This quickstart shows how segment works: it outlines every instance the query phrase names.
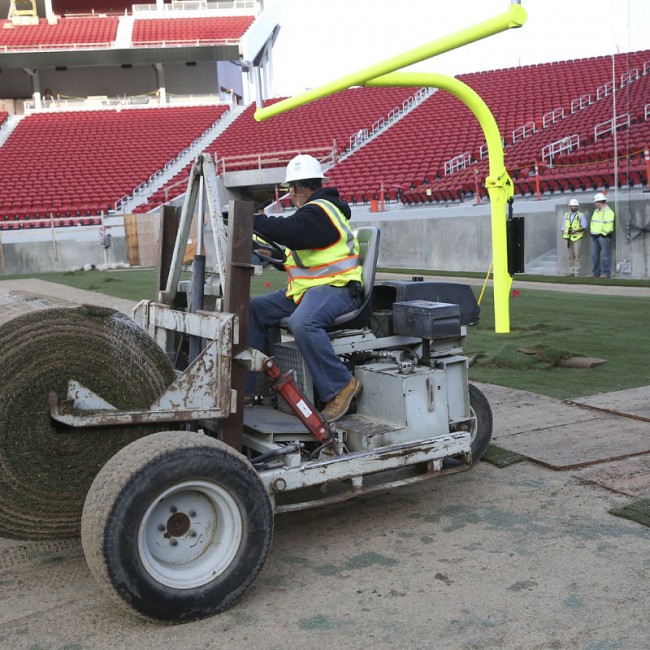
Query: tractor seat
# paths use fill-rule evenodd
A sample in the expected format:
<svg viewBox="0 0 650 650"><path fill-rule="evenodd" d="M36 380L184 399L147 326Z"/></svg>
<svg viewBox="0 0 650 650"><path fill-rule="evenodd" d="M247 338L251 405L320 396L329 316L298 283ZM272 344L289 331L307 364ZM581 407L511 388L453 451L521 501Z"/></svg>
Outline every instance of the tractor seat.
<svg viewBox="0 0 650 650"><path fill-rule="evenodd" d="M370 322L371 308L370 300L374 283L379 248L380 232L379 228L372 226L366 226L353 231L359 242L359 258L362 269L363 295L361 304L358 308L338 316L327 331L341 329L343 325L347 328L359 328L367 326ZM280 323L281 328L288 329L288 318L284 318Z"/></svg>

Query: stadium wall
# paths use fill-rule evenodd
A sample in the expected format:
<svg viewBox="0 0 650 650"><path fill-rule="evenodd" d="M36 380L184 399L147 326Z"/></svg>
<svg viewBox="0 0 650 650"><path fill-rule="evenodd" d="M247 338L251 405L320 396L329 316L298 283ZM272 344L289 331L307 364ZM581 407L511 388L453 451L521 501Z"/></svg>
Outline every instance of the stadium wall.
<svg viewBox="0 0 650 650"><path fill-rule="evenodd" d="M487 273L491 263L492 251L490 205L475 206L452 206L445 208L409 208L372 214L367 206L353 208L353 227L375 225L382 231L378 266L386 268L436 270ZM613 254L615 276L616 262L625 262L620 277L635 279L650 278L650 237L646 237L642 230L647 227L650 235L650 199L639 192L639 196L618 202L616 235ZM556 275L568 274L565 246L560 231L563 218L570 195L561 198L514 203L514 216L525 217L525 261L527 265L539 258L553 252L557 252ZM592 215L591 194L586 197L577 197L587 215ZM583 274L590 275L591 267L589 249L586 255Z"/></svg>
<svg viewBox="0 0 650 650"><path fill-rule="evenodd" d="M382 230L382 234L378 265L385 268L487 273L490 266L492 247L490 205L397 209L391 204L391 209L381 213L371 213L368 206L353 206L352 226L376 225ZM0 275L25 275L53 271L68 271L85 265L120 264L133 263L133 241L128 247L120 217L113 217L105 230L112 235L110 248L103 248L99 227L43 229L36 231L8 231L0 233L0 245L5 269ZM633 279L650 279L650 223L650 199L641 195L618 203L617 224L612 275ZM568 274L564 243L560 231L568 197L515 204L514 215L525 217L525 260L527 265L546 254L557 252L556 266L547 272L562 275ZM154 213L136 215L137 227L136 258L141 266L155 266L158 258L159 234L159 216ZM588 250L583 275L590 275L590 255ZM591 207L584 199L583 208L590 215ZM616 263L621 263L621 272L615 273ZM131 261L126 250L131 247Z"/></svg>
<svg viewBox="0 0 650 650"><path fill-rule="evenodd" d="M99 227L62 228L31 230L7 231L1 233L0 244L0 261L5 272L0 272L0 278L4 275L27 275L50 272L66 272L89 265L98 267L105 264L112 265L124 265L127 261L125 233L122 225L107 226L102 232ZM105 242L103 236L106 232L111 235L109 247L103 247Z"/></svg>

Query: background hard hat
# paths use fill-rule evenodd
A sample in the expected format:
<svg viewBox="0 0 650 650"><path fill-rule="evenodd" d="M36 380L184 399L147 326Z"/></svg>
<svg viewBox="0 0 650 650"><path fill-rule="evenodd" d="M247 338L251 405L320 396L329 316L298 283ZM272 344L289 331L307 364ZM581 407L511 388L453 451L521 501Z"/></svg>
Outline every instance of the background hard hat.
<svg viewBox="0 0 650 650"><path fill-rule="evenodd" d="M323 174L320 162L312 156L303 154L295 156L288 164L286 171L286 177L282 185L285 186L293 182L310 179L321 179L325 181L329 180Z"/></svg>
<svg viewBox="0 0 650 650"><path fill-rule="evenodd" d="M595 202L606 201L606 198L604 194L602 193L597 193L594 197L593 201Z"/></svg>
<svg viewBox="0 0 650 650"><path fill-rule="evenodd" d="M571 199L568 205L571 207L575 206L576 207L580 206L578 200L574 199Z"/></svg>

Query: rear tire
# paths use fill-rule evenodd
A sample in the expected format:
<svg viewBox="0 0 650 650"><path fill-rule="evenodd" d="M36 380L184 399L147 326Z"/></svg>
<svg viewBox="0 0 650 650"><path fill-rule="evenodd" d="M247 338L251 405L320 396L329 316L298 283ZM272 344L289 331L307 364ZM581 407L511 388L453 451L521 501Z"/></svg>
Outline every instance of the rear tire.
<svg viewBox="0 0 650 650"><path fill-rule="evenodd" d="M264 565L271 543L273 527L273 508L259 476L246 458L223 443L198 433L162 432L139 440L121 450L99 472L88 493L82 516L82 544L90 570L103 590L119 603L148 618L173 622L194 620L215 614L233 605L253 583Z"/></svg>
<svg viewBox="0 0 650 650"><path fill-rule="evenodd" d="M493 418L490 405L486 397L475 385L469 384L469 393L471 418L470 423L472 464L475 464L482 458L491 440L493 425Z"/></svg>

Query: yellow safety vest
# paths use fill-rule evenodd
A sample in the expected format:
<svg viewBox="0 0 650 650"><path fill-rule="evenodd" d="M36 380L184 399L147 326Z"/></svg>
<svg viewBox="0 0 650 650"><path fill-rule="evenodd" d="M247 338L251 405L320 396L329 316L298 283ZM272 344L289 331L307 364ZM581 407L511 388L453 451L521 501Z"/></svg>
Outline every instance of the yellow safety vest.
<svg viewBox="0 0 650 650"><path fill-rule="evenodd" d="M345 286L352 281L362 281L362 268L359 263L359 243L347 224L347 220L340 210L331 202L323 199L318 199L308 203L317 205L322 209L339 232L339 238L331 245L321 249L287 250L287 258L284 264L289 280L286 296L298 303L305 291L312 287L320 285Z"/></svg>
<svg viewBox="0 0 650 650"><path fill-rule="evenodd" d="M604 210L596 209L592 214L590 226L590 233L595 236L600 235L608 235L612 233L614 229L614 225L615 215L612 209L606 206Z"/></svg>
<svg viewBox="0 0 650 650"><path fill-rule="evenodd" d="M576 232L569 234L569 230L573 228L574 229L581 228L581 218L583 214L579 210L574 213L568 211L564 217L564 232L563 237L572 241L576 241L584 236L584 231Z"/></svg>

